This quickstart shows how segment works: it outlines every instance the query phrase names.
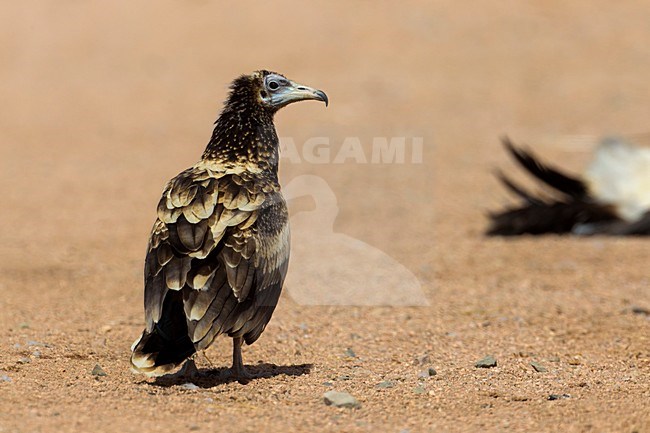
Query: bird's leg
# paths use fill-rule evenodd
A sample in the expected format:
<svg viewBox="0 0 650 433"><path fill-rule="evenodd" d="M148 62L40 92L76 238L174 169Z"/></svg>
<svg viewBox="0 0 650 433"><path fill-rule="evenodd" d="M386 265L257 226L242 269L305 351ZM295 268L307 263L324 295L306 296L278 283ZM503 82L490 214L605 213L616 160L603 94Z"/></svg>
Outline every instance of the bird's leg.
<svg viewBox="0 0 650 433"><path fill-rule="evenodd" d="M211 368L215 369L213 368L215 367L211 360L208 358L205 352L205 350L204 350L200 352L209 364L210 364Z"/></svg>
<svg viewBox="0 0 650 433"><path fill-rule="evenodd" d="M238 380L242 384L247 384L254 377L244 368L242 356L241 348L243 341L243 337L233 337L233 364L231 370L233 377Z"/></svg>

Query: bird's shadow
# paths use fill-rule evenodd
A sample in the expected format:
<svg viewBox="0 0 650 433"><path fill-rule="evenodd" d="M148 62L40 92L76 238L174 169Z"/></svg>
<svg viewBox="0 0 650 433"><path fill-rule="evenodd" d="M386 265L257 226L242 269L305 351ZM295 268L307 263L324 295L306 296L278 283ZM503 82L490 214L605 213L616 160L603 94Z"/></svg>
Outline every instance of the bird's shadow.
<svg viewBox="0 0 650 433"><path fill-rule="evenodd" d="M188 384L189 383L196 385L197 387L206 389L238 381L230 373L230 369L225 368L207 369L199 369L199 374L189 377L185 375L173 374L169 374L158 377L152 382L147 382L150 386L165 387L170 387ZM313 364L284 365L278 365L267 363L260 363L260 364L246 366L247 371L253 376L250 383L260 380L272 378L279 375L294 376L300 376L310 373Z"/></svg>

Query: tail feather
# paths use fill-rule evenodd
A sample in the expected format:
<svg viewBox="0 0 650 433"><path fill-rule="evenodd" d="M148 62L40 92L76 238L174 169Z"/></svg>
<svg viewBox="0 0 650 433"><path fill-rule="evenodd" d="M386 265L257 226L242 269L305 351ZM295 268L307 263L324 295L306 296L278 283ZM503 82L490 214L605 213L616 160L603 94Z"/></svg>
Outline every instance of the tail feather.
<svg viewBox="0 0 650 433"><path fill-rule="evenodd" d="M501 182L511 191L523 199L528 203L532 205L542 206L546 203L542 199L534 196L512 180L504 174L502 172L498 171L496 175Z"/></svg>
<svg viewBox="0 0 650 433"><path fill-rule="evenodd" d="M589 195L587 187L584 182L579 179L564 173L543 163L531 153L520 148L515 147L508 137L505 137L501 140L508 151L522 167L535 177L556 190L574 199L587 199Z"/></svg>
<svg viewBox="0 0 650 433"><path fill-rule="evenodd" d="M165 298L160 320L156 323L151 330L145 329L141 337L132 346L131 362L134 369L139 372L154 376L162 375L173 370L196 351L195 347L188 335L186 318L184 312L181 291L169 291Z"/></svg>

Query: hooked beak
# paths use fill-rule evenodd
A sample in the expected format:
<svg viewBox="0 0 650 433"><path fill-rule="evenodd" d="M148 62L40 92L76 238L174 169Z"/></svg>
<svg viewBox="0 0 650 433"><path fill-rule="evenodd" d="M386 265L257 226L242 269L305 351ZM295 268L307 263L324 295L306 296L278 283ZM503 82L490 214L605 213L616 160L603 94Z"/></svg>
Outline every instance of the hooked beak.
<svg viewBox="0 0 650 433"><path fill-rule="evenodd" d="M281 107L285 106L291 103L306 100L316 100L324 102L327 108L328 102L328 97L324 92L301 84L290 81L290 85L285 87L280 91L276 93L272 96L272 103L274 106Z"/></svg>

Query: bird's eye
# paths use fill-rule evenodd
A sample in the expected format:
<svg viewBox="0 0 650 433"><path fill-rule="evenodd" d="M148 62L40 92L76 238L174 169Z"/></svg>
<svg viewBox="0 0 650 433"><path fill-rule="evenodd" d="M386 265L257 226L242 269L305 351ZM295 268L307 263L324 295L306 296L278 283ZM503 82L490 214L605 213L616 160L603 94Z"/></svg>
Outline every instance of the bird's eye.
<svg viewBox="0 0 650 433"><path fill-rule="evenodd" d="M268 88L271 90L276 90L281 86L275 81L270 81L268 84Z"/></svg>

